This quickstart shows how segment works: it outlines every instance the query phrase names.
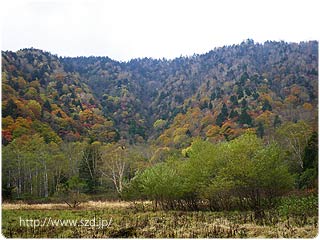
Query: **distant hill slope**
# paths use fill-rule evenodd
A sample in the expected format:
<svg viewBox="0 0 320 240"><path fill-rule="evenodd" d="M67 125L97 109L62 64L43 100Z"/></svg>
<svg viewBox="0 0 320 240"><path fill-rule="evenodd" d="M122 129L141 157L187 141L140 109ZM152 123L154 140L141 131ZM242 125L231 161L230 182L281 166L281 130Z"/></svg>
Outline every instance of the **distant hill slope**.
<svg viewBox="0 0 320 240"><path fill-rule="evenodd" d="M121 137L133 143L151 140L163 146L182 147L188 145L192 137L200 136L215 141L222 139L231 139L239 135L247 128L252 128L264 135L271 134L274 128L282 122L304 120L312 124L317 124L318 81L318 42L314 41L298 43L274 42L266 42L262 44L255 44L251 39L240 44L217 48L205 54L177 58L173 60L135 59L128 62L118 62L106 57L91 57L61 58L38 49L23 49L16 52L6 51L2 53L2 93L3 139L4 145L23 134L37 132L49 141L92 139L105 142L118 141Z"/></svg>

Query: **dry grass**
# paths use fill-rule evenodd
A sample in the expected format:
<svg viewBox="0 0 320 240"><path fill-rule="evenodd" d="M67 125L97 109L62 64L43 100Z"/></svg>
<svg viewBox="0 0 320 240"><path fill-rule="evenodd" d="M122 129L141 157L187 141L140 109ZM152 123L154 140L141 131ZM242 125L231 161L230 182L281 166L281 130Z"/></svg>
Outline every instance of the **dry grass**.
<svg viewBox="0 0 320 240"><path fill-rule="evenodd" d="M23 202L20 202L16 203L2 203L2 209L7 210L59 210L70 209L70 207L66 204L62 203L34 204L28 204ZM80 206L76 209L83 209L92 210L97 209L97 210L101 209L116 208L124 208L129 207L131 203L130 202L118 201L89 201L87 202L81 203Z"/></svg>
<svg viewBox="0 0 320 240"><path fill-rule="evenodd" d="M285 224L284 222L271 226L265 226L267 225L260 226L252 223L246 224L240 224L241 228L246 229L248 239L249 238L257 238L255 237L264 238L313 238L318 235L318 228L314 226L307 225L302 227L293 226L288 228Z"/></svg>
<svg viewBox="0 0 320 240"><path fill-rule="evenodd" d="M266 217L263 222L258 224L256 221L251 219L252 212L216 212L206 211L202 212L165 211L153 211L150 202L141 202L134 204L129 202L109 201L90 201L81 204L77 209L71 209L65 204L27 204L22 202L13 204L7 203L2 204L3 212L3 231L5 236L14 237L40 237L91 238L118 238L122 237L159 238L314 238L318 233L318 216L314 216L308 217L306 221L301 222L299 217L286 217L282 218L275 216L276 221L268 222ZM50 226L41 228L20 228L19 223L19 217L42 219L49 217L53 219L79 219L83 218L88 219L112 219L112 223L109 228L98 230L95 228L59 228Z"/></svg>

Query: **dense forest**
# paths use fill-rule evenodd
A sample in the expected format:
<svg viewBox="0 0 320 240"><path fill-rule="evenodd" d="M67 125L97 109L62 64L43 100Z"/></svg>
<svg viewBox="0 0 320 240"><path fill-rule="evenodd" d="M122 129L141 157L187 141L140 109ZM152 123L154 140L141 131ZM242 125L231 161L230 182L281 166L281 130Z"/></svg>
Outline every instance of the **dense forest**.
<svg viewBox="0 0 320 240"><path fill-rule="evenodd" d="M205 54L176 58L172 60L143 58L124 62L115 61L107 57L60 57L38 49L23 49L16 52L2 51L2 195L5 200L51 201L74 198L79 199L110 199L151 200L162 209L254 209L256 214L260 215L262 206L274 206L276 198L294 190L317 191L318 165L318 41L296 43L276 42L255 43L251 39L240 44L217 48ZM79 200L72 201L75 207Z"/></svg>

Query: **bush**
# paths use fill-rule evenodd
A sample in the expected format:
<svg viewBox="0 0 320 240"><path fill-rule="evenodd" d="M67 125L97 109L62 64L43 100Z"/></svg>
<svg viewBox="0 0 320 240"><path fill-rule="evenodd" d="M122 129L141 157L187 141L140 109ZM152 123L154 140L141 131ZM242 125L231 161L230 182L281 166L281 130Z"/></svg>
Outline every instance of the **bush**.
<svg viewBox="0 0 320 240"><path fill-rule="evenodd" d="M184 151L186 158L167 158L165 162L157 164L137 176L130 183L126 193L128 199L145 199L154 200L156 207L158 202L163 209L181 208L186 209L196 210L201 206L205 205L213 210L229 210L232 208L254 210L257 216L263 214L262 209L266 207L274 207L276 196L280 196L293 187L294 183L293 177L289 172L288 167L285 162L281 149L275 144L264 146L262 140L252 133L249 133L229 142L225 142L215 145L209 142L200 140L196 140L189 148Z"/></svg>
<svg viewBox="0 0 320 240"><path fill-rule="evenodd" d="M307 217L316 216L318 215L318 199L317 195L312 195L310 196L303 197L295 196L283 197L280 202L277 208L281 216L303 217Z"/></svg>

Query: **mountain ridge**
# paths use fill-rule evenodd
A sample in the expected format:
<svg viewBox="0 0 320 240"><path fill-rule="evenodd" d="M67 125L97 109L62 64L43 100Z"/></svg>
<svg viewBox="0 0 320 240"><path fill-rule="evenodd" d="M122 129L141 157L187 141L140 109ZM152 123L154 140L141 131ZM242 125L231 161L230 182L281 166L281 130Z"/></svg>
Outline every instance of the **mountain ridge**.
<svg viewBox="0 0 320 240"><path fill-rule="evenodd" d="M49 126L62 139L78 139L73 135L77 135L104 142L115 141L123 138L132 143L145 141L150 139L167 146L181 147L189 143L191 138L198 136L208 139L214 127L222 128L229 124L228 129L236 130L259 127L257 117L269 110L273 121L285 107L278 104L295 104L294 108L301 112L304 104L309 103L312 108L308 118L302 113L295 118L288 113L281 117L283 121L292 121L305 120L314 123L316 115L312 111L317 107L318 41L294 43L268 41L263 44L256 44L250 39L238 45L226 46L212 50L204 54L196 54L190 57L181 57L170 60L149 58L135 59L125 62L119 62L106 57L59 57L44 51L31 48L15 52L8 51L2 52L3 97L3 109L9 112L4 117L13 116L37 120ZM13 138L12 121L10 120L3 129ZM40 115L36 116L34 107L32 99L40 104ZM10 98L16 107L17 111L10 111L8 105ZM237 133L224 136L231 139L241 133ZM190 127L192 122L197 122L198 128ZM107 132L103 138L99 137L99 132ZM174 133L178 129L183 132L182 136ZM29 105L28 109L22 109L21 105ZM200 123L203 118L208 119L205 124ZM169 144L163 144L162 139L166 139ZM52 103L55 109L48 111ZM224 104L227 109L221 114ZM220 133L216 140L221 138ZM269 128L265 122L264 127Z"/></svg>

